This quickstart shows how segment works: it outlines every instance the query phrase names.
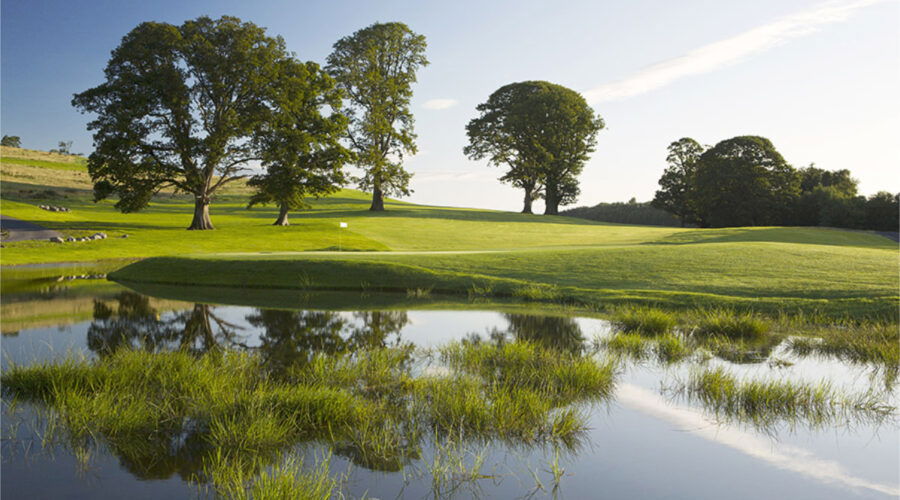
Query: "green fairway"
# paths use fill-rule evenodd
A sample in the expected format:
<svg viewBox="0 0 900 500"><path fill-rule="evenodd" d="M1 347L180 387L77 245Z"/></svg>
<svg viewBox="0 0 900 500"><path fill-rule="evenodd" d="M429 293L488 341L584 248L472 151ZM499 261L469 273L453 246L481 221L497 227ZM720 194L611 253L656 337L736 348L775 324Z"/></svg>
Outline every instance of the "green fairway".
<svg viewBox="0 0 900 500"><path fill-rule="evenodd" d="M898 294L897 244L873 233L819 228L756 227L752 228L700 229L605 224L578 219L471 209L422 206L392 200L384 213L368 212L369 195L345 189L330 197L313 201L311 209L291 214L291 227L274 227L275 207L246 209L247 189L239 185L216 199L210 208L216 231L185 231L191 217L192 199L163 193L143 213L121 214L109 202L93 203L87 181L64 177L69 171L48 167L44 158L3 159L4 170L18 173L12 182L5 177L1 210L4 215L31 221L76 237L105 231L108 239L60 244L36 241L3 244L2 265L164 257L140 262L113 274L118 279L149 283L358 290L367 288L400 291L425 287L452 293L510 296L543 300L563 297L585 303L647 301L676 306L718 305L791 310L842 311L852 316L896 316ZM45 203L69 207L69 213L48 212L36 206ZM66 181L59 186L45 181L54 171ZM60 163L68 168L79 162Z"/></svg>

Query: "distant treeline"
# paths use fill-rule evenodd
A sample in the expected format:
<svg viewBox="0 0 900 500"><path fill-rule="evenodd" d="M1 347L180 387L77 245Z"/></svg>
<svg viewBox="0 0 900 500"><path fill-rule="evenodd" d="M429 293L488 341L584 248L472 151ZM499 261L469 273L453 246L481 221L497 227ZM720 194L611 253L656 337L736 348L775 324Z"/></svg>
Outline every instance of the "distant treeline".
<svg viewBox="0 0 900 500"><path fill-rule="evenodd" d="M560 212L560 215L569 216L604 222L628 224L668 226L680 226L681 224L678 218L666 211L651 206L650 202L638 202L633 198L628 202L600 203L591 207L579 207Z"/></svg>
<svg viewBox="0 0 900 500"><path fill-rule="evenodd" d="M712 147L703 146L690 138L683 138L669 145L667 160L669 165L659 180L660 187L651 204L674 215L686 223L706 227L760 226L819 226L886 231L897 231L900 220L900 195L883 191L867 197L858 194L856 181L846 169L830 171L811 166L798 169L788 164L767 138L755 136L741 136L722 141Z"/></svg>

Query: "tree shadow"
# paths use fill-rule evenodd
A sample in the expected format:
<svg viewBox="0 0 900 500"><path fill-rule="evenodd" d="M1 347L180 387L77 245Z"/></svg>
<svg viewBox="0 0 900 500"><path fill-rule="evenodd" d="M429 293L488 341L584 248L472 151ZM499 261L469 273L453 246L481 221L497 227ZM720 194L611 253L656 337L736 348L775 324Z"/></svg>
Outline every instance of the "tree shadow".
<svg viewBox="0 0 900 500"><path fill-rule="evenodd" d="M813 227L768 227L766 228L738 228L700 229L675 233L664 237L659 240L642 243L644 245L683 245L705 243L766 242L798 244L805 244L870 248L877 245L877 240L872 242L859 241L856 236L860 234L874 235L871 231L864 231L835 228ZM891 246L890 242L886 240L883 246Z"/></svg>

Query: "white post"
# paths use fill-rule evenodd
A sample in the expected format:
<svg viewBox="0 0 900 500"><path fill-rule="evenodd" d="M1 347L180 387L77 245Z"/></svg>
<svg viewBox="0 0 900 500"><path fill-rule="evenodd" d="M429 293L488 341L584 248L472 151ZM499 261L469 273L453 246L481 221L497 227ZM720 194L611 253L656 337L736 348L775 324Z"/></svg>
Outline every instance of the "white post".
<svg viewBox="0 0 900 500"><path fill-rule="evenodd" d="M348 227L348 224L345 222L340 222L339 225L339 252L343 251L342 250L342 231L340 231L340 229L344 229Z"/></svg>

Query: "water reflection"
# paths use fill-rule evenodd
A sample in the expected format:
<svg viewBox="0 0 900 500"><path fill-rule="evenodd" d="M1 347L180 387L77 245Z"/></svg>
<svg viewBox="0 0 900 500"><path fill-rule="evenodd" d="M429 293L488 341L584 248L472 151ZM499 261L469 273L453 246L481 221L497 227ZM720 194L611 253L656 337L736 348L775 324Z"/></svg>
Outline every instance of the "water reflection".
<svg viewBox="0 0 900 500"><path fill-rule="evenodd" d="M101 356L107 355L123 347L135 348L153 352L178 348L200 353L219 347L238 347L242 345L242 328L216 315L210 305L196 303L192 308L164 318L158 309L151 304L149 297L131 292L122 292L113 297L114 305L95 299L93 318L87 332L87 342L89 350Z"/></svg>
<svg viewBox="0 0 900 500"><path fill-rule="evenodd" d="M383 311L354 313L357 324L339 313L324 311L300 311L257 309L254 313L246 316L248 323L260 330L260 343L258 348L266 365L274 372L281 372L292 366L304 366L318 353L330 355L351 352L370 348L387 347L400 344L400 332L410 321L405 311ZM393 342L389 341L389 336L395 336Z"/></svg>

